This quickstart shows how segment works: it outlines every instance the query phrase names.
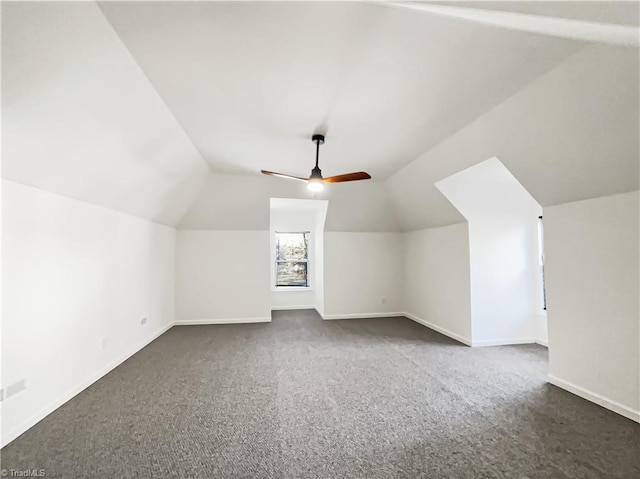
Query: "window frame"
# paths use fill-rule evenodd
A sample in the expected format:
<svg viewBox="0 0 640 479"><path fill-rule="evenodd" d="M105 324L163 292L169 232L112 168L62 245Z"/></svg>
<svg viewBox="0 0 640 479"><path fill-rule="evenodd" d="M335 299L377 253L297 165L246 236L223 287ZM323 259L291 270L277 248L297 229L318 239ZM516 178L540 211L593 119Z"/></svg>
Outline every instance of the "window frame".
<svg viewBox="0 0 640 479"><path fill-rule="evenodd" d="M544 227L543 216L539 215L537 222L538 244L538 256L540 273L541 285L541 297L540 299L542 308L541 313L546 315L547 311L546 279L545 276L545 265L544 242Z"/></svg>
<svg viewBox="0 0 640 479"><path fill-rule="evenodd" d="M308 291L312 289L310 270L311 264L312 236L311 231L305 230L307 231L274 231L273 254L273 266L274 264L272 283L272 287L274 291ZM278 235L286 235L284 234L297 235L295 234L305 235L306 243L306 259L290 260L278 260ZM306 263L306 285L278 285L278 265L284 263Z"/></svg>

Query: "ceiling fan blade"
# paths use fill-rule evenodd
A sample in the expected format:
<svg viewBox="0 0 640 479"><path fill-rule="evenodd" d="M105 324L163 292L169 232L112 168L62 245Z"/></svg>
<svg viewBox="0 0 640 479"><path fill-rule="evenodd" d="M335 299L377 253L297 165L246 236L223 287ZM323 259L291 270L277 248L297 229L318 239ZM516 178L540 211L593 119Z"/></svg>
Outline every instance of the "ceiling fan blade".
<svg viewBox="0 0 640 479"><path fill-rule="evenodd" d="M279 177L288 179L292 179L302 181L308 181L308 178L303 178L289 175L265 170L261 170L261 173L267 175Z"/></svg>
<svg viewBox="0 0 640 479"><path fill-rule="evenodd" d="M368 173L364 172L355 172L353 173L343 174L322 179L324 183L332 183L353 181L370 179L372 177Z"/></svg>

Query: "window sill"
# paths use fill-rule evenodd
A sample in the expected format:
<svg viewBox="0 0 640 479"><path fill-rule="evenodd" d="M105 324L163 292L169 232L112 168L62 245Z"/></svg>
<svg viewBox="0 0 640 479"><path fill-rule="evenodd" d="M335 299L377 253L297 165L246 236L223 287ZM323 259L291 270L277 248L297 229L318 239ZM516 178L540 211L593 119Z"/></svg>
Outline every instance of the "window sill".
<svg viewBox="0 0 640 479"><path fill-rule="evenodd" d="M290 287L284 286L280 286L282 287L276 287L272 288L272 291L276 292L287 291L285 292L294 291L302 291L306 292L314 290L310 287L295 287L288 286Z"/></svg>

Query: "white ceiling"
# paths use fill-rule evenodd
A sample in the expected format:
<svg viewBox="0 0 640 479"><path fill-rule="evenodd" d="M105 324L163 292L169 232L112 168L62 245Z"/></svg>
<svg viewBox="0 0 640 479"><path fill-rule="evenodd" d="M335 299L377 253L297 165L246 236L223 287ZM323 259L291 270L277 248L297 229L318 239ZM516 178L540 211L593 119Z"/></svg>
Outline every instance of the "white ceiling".
<svg viewBox="0 0 640 479"><path fill-rule="evenodd" d="M200 188L208 167L103 16L96 4L59 2L2 2L2 177L15 181L173 226L184 215Z"/></svg>
<svg viewBox="0 0 640 479"><path fill-rule="evenodd" d="M463 1L459 0L454 2L423 2L428 4L493 11L506 12L583 21L597 23L616 25L640 26L640 3L635 1L610 1L576 0L554 1L541 0L525 1Z"/></svg>
<svg viewBox="0 0 640 479"><path fill-rule="evenodd" d="M180 229L217 230L260 230L269 229L270 198L281 198L329 200L325 226L325 231L400 231L400 225L397 216L383 183L371 181L363 181L350 184L328 184L323 192L311 195L304 183L296 181L288 181L276 178L244 175L226 175L210 174L198 198L178 225Z"/></svg>
<svg viewBox="0 0 640 479"><path fill-rule="evenodd" d="M582 45L571 41L511 31L435 16L359 2L192 2L104 2L100 7L144 71L214 171L241 174L258 174L262 168L306 177L313 166L314 146L309 138L316 129L327 130L327 142L321 151L321 167L327 175L363 170L381 181L466 124L575 52Z"/></svg>
<svg viewBox="0 0 640 479"><path fill-rule="evenodd" d="M268 229L269 197L310 198L304 184L260 176L262 168L303 176L308 174L315 154L310 135L319 129L328 133L319 164L326 176L360 170L371 172L375 180L331 186L321 197L329 200L326 229L337 231L392 231L423 228L465 221L432 183L474 164L497 155L542 206L638 189L638 50L633 48L587 46L587 43L515 31L427 13L360 2L42 2L2 2L2 177L151 220L188 229ZM638 6L634 3L615 4L528 2L483 5L474 2L469 6L624 25L637 23Z"/></svg>
<svg viewBox="0 0 640 479"><path fill-rule="evenodd" d="M546 206L636 190L639 186L640 131L639 110L640 99L638 78L640 67L637 49L594 45L584 49L559 66L422 155L386 181L403 230L412 230L464 221L463 217L444 197L433 184L438 181L490 158L497 156L540 205Z"/></svg>

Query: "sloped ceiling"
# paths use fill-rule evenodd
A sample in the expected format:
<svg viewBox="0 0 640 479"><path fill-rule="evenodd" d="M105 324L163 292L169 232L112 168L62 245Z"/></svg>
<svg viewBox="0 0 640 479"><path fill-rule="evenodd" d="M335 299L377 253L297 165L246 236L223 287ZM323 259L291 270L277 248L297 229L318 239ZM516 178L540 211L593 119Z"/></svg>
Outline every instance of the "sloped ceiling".
<svg viewBox="0 0 640 479"><path fill-rule="evenodd" d="M358 182L347 185L329 185L323 192L312 195L302 182L281 180L277 178L242 175L230 175L210 174L203 189L191 208L179 224L180 229L250 230L269 229L270 198L319 199L328 199L329 203L325 225L325 231L399 231L400 226L384 185L376 181Z"/></svg>
<svg viewBox="0 0 640 479"><path fill-rule="evenodd" d="M101 9L215 172L256 175L261 169L307 175L313 165L309 153L309 138L316 128L327 129L327 142L323 148L323 170L329 175L352 171L367 171L377 180L382 180L576 51L581 44L566 40L539 36L359 2L102 2Z"/></svg>
<svg viewBox="0 0 640 479"><path fill-rule="evenodd" d="M637 127L637 49L589 46L582 42L504 29L442 16L359 2L114 2L2 3L3 177L169 225L193 229L268 229L269 197L311 198L303 184L260 176L260 168L307 176L315 155L309 135L318 130L326 132L328 141L321 149L321 167L326 175L362 170L372 173L374 181L332 186L322 197L330 200L326 229L337 231L396 231L455 223L464 219L433 186L434 181L496 155L543 205L637 189L637 139L630 130ZM491 8L624 24L621 9L544 2L492 3Z"/></svg>
<svg viewBox="0 0 640 479"><path fill-rule="evenodd" d="M546 206L636 190L639 186L640 131L639 116L638 49L593 45L582 50L558 67L422 155L388 180L387 184L403 230L412 230L461 222L465 219L441 194L433 183L496 155L510 171L542 206Z"/></svg>
<svg viewBox="0 0 640 479"><path fill-rule="evenodd" d="M542 1L538 0L520 1L505 0L499 1L485 1L481 0L471 1L459 0L455 2L424 2L432 5L451 6L492 11L506 12L574 20L615 25L640 26L640 3L631 1L582 1L578 0L560 1Z"/></svg>
<svg viewBox="0 0 640 479"><path fill-rule="evenodd" d="M2 2L2 174L4 178L169 225L175 225L184 214L197 194L209 168L104 17L96 4L84 2Z"/></svg>

